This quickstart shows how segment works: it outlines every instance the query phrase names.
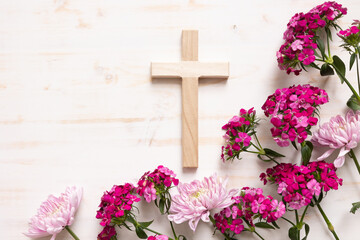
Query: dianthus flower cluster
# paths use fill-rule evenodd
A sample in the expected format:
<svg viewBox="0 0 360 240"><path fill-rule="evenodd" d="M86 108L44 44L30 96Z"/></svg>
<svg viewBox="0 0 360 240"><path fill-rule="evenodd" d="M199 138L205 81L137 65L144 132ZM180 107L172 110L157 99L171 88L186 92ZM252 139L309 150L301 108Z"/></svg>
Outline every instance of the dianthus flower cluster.
<svg viewBox="0 0 360 240"><path fill-rule="evenodd" d="M360 41L360 22L359 20L355 20L350 28L343 30L340 31L336 34L345 42L344 47L348 47L351 46L356 48L359 45Z"/></svg>
<svg viewBox="0 0 360 240"><path fill-rule="evenodd" d="M228 160L233 160L235 157L239 159L239 155L242 151L246 151L250 147L250 143L252 139L251 136L255 133L255 129L257 124L256 116L256 112L252 108L248 110L242 109L240 111L239 116L234 116L230 119L228 123L221 128L226 131L224 138L227 146L222 146L222 153L221 158L222 156L223 161Z"/></svg>
<svg viewBox="0 0 360 240"><path fill-rule="evenodd" d="M326 2L320 5L319 5L312 9L307 13L297 13L292 17L287 25L287 29L283 37L286 42L282 45L277 53L277 61L281 70L286 70L289 75L292 71L298 76L303 66L312 64L315 60L315 51L318 47L316 40L318 38L317 33L318 30L335 24L335 20L339 18L343 15L347 14L347 9L342 7L342 5L335 2Z"/></svg>
<svg viewBox="0 0 360 240"><path fill-rule="evenodd" d="M284 201L289 204L289 207L296 209L300 209L301 207L309 205L314 196L319 196L323 190L326 192L332 189L337 190L340 184L342 186L342 179L337 177L334 164L321 161L309 163L307 166L299 166L287 163L283 163L271 168L267 169L266 172L260 175L261 180L266 184L268 182L275 183L279 186L277 192L282 196Z"/></svg>
<svg viewBox="0 0 360 240"><path fill-rule="evenodd" d="M284 203L278 201L269 195L270 196L264 196L261 188L252 188L244 187L241 191L240 195L232 198L235 202L230 206L224 209L219 213L215 214L214 218L215 220L215 227L223 233L228 233L239 234L245 229L244 224L245 220L250 226L254 227L253 219L262 219L268 222L274 222L284 214L286 210Z"/></svg>
<svg viewBox="0 0 360 240"><path fill-rule="evenodd" d="M99 206L100 209L97 212L96 218L101 220L100 225L105 227L104 231L98 235L98 239L102 240L106 240L111 239L111 234L116 233L114 228L112 229L115 224L121 225L126 221L127 217L131 212L134 202L138 202L141 200L137 196L133 195L135 188L131 183L127 183L124 185L114 185L110 191L105 192L101 199L101 202Z"/></svg>
<svg viewBox="0 0 360 240"><path fill-rule="evenodd" d="M274 126L271 130L272 135L277 144L282 147L289 146L289 141L292 142L298 141L298 143L302 143L307 137L311 126L316 125L318 120L315 116L318 107L323 104L328 102L328 96L325 90L309 85L301 85L295 86L295 85L288 88L277 89L274 94L270 95L262 107L266 116L271 118L271 122Z"/></svg>
<svg viewBox="0 0 360 240"><path fill-rule="evenodd" d="M148 203L156 199L158 195L167 192L169 188L173 185L178 186L179 180L175 178L176 174L171 170L161 165L152 172L147 172L142 176L138 182L137 192L140 196L144 196L145 199Z"/></svg>

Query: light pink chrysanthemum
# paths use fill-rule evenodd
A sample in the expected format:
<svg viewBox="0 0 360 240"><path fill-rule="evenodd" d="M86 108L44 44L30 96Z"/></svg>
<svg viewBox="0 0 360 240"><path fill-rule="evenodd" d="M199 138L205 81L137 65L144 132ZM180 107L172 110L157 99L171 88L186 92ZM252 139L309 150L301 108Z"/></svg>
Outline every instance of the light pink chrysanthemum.
<svg viewBox="0 0 360 240"><path fill-rule="evenodd" d="M227 179L223 180L215 174L208 178L205 177L203 181L196 180L190 183L184 183L186 184L179 183L178 187L177 187L179 194L172 197L172 202L169 215L168 216L169 220L179 224L189 220L189 226L194 232L200 219L206 222L210 222L209 215L211 210L217 208L226 208L235 202L231 199L239 192L235 189L227 190L226 187L227 183Z"/></svg>
<svg viewBox="0 0 360 240"><path fill-rule="evenodd" d="M60 197L56 197L51 194L46 201L42 203L36 215L31 218L30 223L29 221L30 226L27 233L23 233L27 236L31 238L38 238L50 235L52 235L51 240L54 240L57 234L63 230L65 226L70 226L74 220L74 216L76 211L79 206L82 196L82 189L75 187L67 187L65 193L62 193Z"/></svg>
<svg viewBox="0 0 360 240"><path fill-rule="evenodd" d="M322 124L318 130L314 134L312 140L315 144L326 146L328 146L331 148L318 158L318 160L323 160L330 156L336 149L340 149L340 153L334 162L335 167L339 168L339 167L343 166L345 160L345 156L351 149L355 148L360 140L360 113L359 111L355 113L351 110L346 113L345 118L339 115L331 118L329 122Z"/></svg>

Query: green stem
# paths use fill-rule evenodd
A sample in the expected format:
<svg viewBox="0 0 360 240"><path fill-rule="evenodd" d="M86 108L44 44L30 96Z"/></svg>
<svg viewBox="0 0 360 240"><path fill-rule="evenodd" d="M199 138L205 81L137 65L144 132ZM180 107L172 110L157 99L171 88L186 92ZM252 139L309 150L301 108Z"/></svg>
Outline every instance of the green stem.
<svg viewBox="0 0 360 240"><path fill-rule="evenodd" d="M299 224L299 220L298 211L296 210L295 209L296 221L297 226Z"/></svg>
<svg viewBox="0 0 360 240"><path fill-rule="evenodd" d="M178 238L175 231L174 227L171 221L170 222L171 227L175 240L178 240Z"/></svg>
<svg viewBox="0 0 360 240"><path fill-rule="evenodd" d="M316 204L316 205L318 208L328 227L328 228L331 232L336 240L339 240L339 238L336 233L333 226L325 213L319 203Z"/></svg>
<svg viewBox="0 0 360 240"><path fill-rule="evenodd" d="M328 53L328 57L331 58L330 46L329 41L329 36L327 33L327 43Z"/></svg>
<svg viewBox="0 0 360 240"><path fill-rule="evenodd" d="M340 75L340 76L344 81L350 89L359 102L360 102L360 98L359 94L358 94L350 83L345 77L333 63L330 64L329 62L329 64L336 70L337 74Z"/></svg>
<svg viewBox="0 0 360 240"><path fill-rule="evenodd" d="M350 157L353 159L358 171L358 172L360 176L360 166L356 156L352 148L350 151Z"/></svg>
<svg viewBox="0 0 360 240"><path fill-rule="evenodd" d="M263 150L262 145L261 147L260 141L259 141L257 136L255 132L254 134L255 138L257 143L261 149L262 150Z"/></svg>
<svg viewBox="0 0 360 240"><path fill-rule="evenodd" d="M300 220L300 223L303 223L304 218L307 210L308 210L309 205L307 205Z"/></svg>
<svg viewBox="0 0 360 240"><path fill-rule="evenodd" d="M65 228L69 233L75 240L80 240L77 236L69 227L70 226L65 226Z"/></svg>
<svg viewBox="0 0 360 240"><path fill-rule="evenodd" d="M355 51L355 54L356 58L355 56L356 61L357 71L357 78L358 84L359 92L360 94L360 82L359 69L359 65L358 60L359 62L358 57L358 53L359 52Z"/></svg>
<svg viewBox="0 0 360 240"><path fill-rule="evenodd" d="M284 217L280 217L289 223L293 226L297 226L295 224L288 219Z"/></svg>
<svg viewBox="0 0 360 240"><path fill-rule="evenodd" d="M210 215L209 216L210 220L213 224L216 228L216 222L214 218ZM227 240L231 240L231 239L227 234L223 233L220 231L219 231Z"/></svg>
<svg viewBox="0 0 360 240"><path fill-rule="evenodd" d="M255 229L254 232L260 239L265 240Z"/></svg>
<svg viewBox="0 0 360 240"><path fill-rule="evenodd" d="M296 220L296 229L297 227L298 235L297 236L298 240L300 240L300 230L299 217L298 212L299 211L295 210Z"/></svg>

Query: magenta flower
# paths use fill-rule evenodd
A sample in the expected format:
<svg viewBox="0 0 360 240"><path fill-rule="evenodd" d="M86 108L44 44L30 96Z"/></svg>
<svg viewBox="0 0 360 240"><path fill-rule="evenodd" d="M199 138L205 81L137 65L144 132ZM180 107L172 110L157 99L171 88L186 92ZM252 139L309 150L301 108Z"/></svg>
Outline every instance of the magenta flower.
<svg viewBox="0 0 360 240"><path fill-rule="evenodd" d="M251 136L256 133L255 129L258 123L256 117L256 113L253 108L249 109L250 110L241 109L238 116L234 116L221 128L226 131L225 135L223 136L225 140L226 144L222 148L222 152L221 157L223 161L229 160L233 160L235 158L239 158L240 153L247 150L250 146L252 138Z"/></svg>
<svg viewBox="0 0 360 240"><path fill-rule="evenodd" d="M355 148L360 140L360 112L355 113L351 110L349 110L346 115L345 118L339 115L331 118L329 122L322 124L318 130L313 134L312 142L318 145L327 146L331 148L318 158L318 160L323 160L330 156L336 149L340 149L340 152L337 158L335 159L334 164L336 168L343 166L345 160L345 156L351 149Z"/></svg>
<svg viewBox="0 0 360 240"><path fill-rule="evenodd" d="M168 236L164 235L157 235L155 236L150 236L146 239L149 240L168 240Z"/></svg>
<svg viewBox="0 0 360 240"><path fill-rule="evenodd" d="M260 174L261 181L262 179L265 185L268 181L269 182L278 184L277 192L282 196L284 201L293 209L299 209L310 204L314 196L319 196L323 190L325 193L331 189L337 190L340 184L342 186L342 179L338 178L334 164L321 161L317 162L311 162L306 166L299 166L287 163L282 163L272 168L268 168L265 173Z"/></svg>
<svg viewBox="0 0 360 240"><path fill-rule="evenodd" d="M317 6L306 13L297 13L292 17L287 25L287 29L285 32L283 37L285 41L276 54L279 67L282 70L286 70L288 74L293 73L298 76L301 71L301 68L305 68L305 66L311 65L315 60L315 52L318 48L316 40L319 36L318 30L335 25L336 24L336 20L347 13L347 9L342 7L342 5L335 2L326 2Z"/></svg>
<svg viewBox="0 0 360 240"><path fill-rule="evenodd" d="M170 214L168 215L168 219L178 224L189 220L189 226L194 232L200 219L205 222L209 222L210 211L216 208L225 208L231 205L235 201L231 199L238 192L236 189L226 190L227 179L223 180L215 174L208 178L205 177L203 181L196 180L190 183L179 184L177 188L179 193L180 194L172 196L172 203L170 209Z"/></svg>
<svg viewBox="0 0 360 240"><path fill-rule="evenodd" d="M270 95L262 106L266 117L271 117L270 121L274 126L271 131L274 140L279 146L284 147L289 146L290 142L296 142L301 143L305 141L307 137L311 127L317 124L318 120L315 116L315 114L319 107L321 105L328 102L328 96L325 90L309 85L301 85L295 86L295 85L288 88L277 89L274 94Z"/></svg>
<svg viewBox="0 0 360 240"><path fill-rule="evenodd" d="M252 188L244 187L241 191L239 196L233 197L234 203L230 206L224 209L218 213L214 215L216 229L228 235L239 234L245 229L244 222L245 222L250 226L255 228L254 220L263 220L267 222L274 222L284 214L286 210L283 202L275 200L270 196L264 196L261 188Z"/></svg>
<svg viewBox="0 0 360 240"><path fill-rule="evenodd" d="M51 194L45 202L43 202L38 210L37 215L31 218L30 223L30 227L25 235L31 238L38 238L50 235L52 235L51 240L54 240L57 234L61 232L66 226L71 226L74 220L74 216L80 204L82 196L82 188L72 187L67 187L65 193L62 193L59 198L52 195Z"/></svg>

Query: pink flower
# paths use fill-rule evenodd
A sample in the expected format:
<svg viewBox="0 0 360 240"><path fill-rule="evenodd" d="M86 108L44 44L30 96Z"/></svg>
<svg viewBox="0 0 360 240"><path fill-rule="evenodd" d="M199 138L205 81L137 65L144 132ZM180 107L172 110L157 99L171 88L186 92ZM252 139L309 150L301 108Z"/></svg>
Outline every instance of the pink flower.
<svg viewBox="0 0 360 240"><path fill-rule="evenodd" d="M274 127L270 130L275 141L279 146L284 147L289 146L289 141L295 143L296 139L298 143L302 143L306 139L311 126L316 125L318 120L315 116L315 113L319 106L327 102L328 102L328 96L325 90L307 84L305 85L291 86L288 88L277 89L274 94L270 95L262 106L266 117L271 117L270 121Z"/></svg>
<svg viewBox="0 0 360 240"><path fill-rule="evenodd" d="M168 236L164 235L157 235L155 236L150 236L146 239L149 240L168 240Z"/></svg>
<svg viewBox="0 0 360 240"><path fill-rule="evenodd" d="M50 235L52 235L51 240L54 240L57 234L61 232L66 226L70 226L74 220L74 216L80 204L82 196L82 188L72 187L67 187L65 193L62 193L59 198L52 195L51 194L45 202L43 202L38 210L37 215L31 218L30 223L30 227L25 235L31 238L38 238Z"/></svg>
<svg viewBox="0 0 360 240"><path fill-rule="evenodd" d="M179 183L178 187L177 187L179 194L172 196L172 203L170 209L170 214L168 215L168 219L178 224L189 220L189 226L194 232L200 219L205 222L209 222L209 215L211 210L217 208L225 208L229 206L234 202L231 198L238 192L236 189L226 190L227 179L223 180L215 174L208 178L205 177L203 181L196 180L190 183Z"/></svg>
<svg viewBox="0 0 360 240"><path fill-rule="evenodd" d="M318 160L323 160L330 156L336 149L340 149L340 152L337 158L335 159L334 164L336 168L343 166L345 160L345 156L351 149L355 148L360 140L360 112L355 113L351 110L346 113L345 118L339 115L331 118L329 122L322 124L320 127L313 135L312 141L317 145L328 146L331 148L318 158Z"/></svg>

